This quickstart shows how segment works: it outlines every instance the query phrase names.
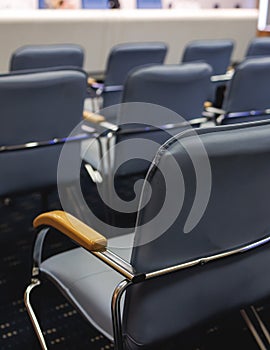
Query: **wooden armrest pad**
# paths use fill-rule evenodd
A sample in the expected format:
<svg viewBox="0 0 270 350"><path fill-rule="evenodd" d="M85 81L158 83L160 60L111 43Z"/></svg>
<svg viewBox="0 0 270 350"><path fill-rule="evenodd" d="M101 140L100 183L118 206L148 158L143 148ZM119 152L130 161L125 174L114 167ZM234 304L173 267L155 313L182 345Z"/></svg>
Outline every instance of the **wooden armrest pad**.
<svg viewBox="0 0 270 350"><path fill-rule="evenodd" d="M83 110L83 118L88 121L94 123L100 123L105 121L105 117L101 115L90 112L85 110L84 112Z"/></svg>
<svg viewBox="0 0 270 350"><path fill-rule="evenodd" d="M76 242L81 246L91 251L102 251L106 250L107 243L107 239L96 231L71 215L63 211L58 210L58 211L47 212L36 217L33 223L34 228L37 228L41 226L49 226L54 228L58 230Z"/></svg>
<svg viewBox="0 0 270 350"><path fill-rule="evenodd" d="M91 85L97 83L97 82L94 78L90 77L88 77L87 81L88 85Z"/></svg>
<svg viewBox="0 0 270 350"><path fill-rule="evenodd" d="M205 101L204 104L204 108L207 108L212 107L213 103L209 101Z"/></svg>

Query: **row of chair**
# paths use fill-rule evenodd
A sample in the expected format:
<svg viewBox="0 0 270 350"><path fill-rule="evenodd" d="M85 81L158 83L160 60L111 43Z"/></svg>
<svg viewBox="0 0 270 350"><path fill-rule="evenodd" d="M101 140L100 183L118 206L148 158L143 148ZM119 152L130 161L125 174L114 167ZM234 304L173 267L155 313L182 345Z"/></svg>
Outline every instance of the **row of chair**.
<svg viewBox="0 0 270 350"><path fill-rule="evenodd" d="M102 83L98 82L91 78L89 80L89 84L98 94L103 96L103 102L102 106L105 107L120 102L124 83L128 73L135 67L141 65L159 63L163 63L167 52L167 46L163 43L135 43L131 44L123 44L115 46L111 51L107 61L107 64ZM23 47L16 50L12 56L10 63L10 71L49 67L54 66L73 66L82 68L84 57L83 49L78 45L57 45L41 46L40 45ZM208 98L211 102L216 102L216 88L221 85L224 85L224 78L222 75L226 74L228 68L231 62L231 56L234 44L232 40L198 40L187 45L183 53L182 62L203 61L209 64L213 68L212 76L221 76L222 82L219 81L218 77L213 77L213 86ZM256 38L250 44L247 50L246 57L263 56L269 55L270 42L269 38Z"/></svg>
<svg viewBox="0 0 270 350"><path fill-rule="evenodd" d="M84 49L78 45L59 45L30 45L19 48L13 53L10 63L10 71L37 68L44 68L52 66L74 66L82 68L84 59ZM191 42L185 47L182 58L182 62L199 61L204 61L208 63L212 66L214 75L220 75L225 73L231 63L231 57L234 45L233 40L196 40ZM133 54L137 51L143 51L140 55L153 55L153 63L163 63L167 52L167 46L163 43L152 43L137 44L126 44L117 46L112 49L108 58L106 72L119 71L122 64L128 64L127 62L133 61ZM245 58L257 56L270 56L270 39L266 37L252 39L245 54ZM111 78L110 78L107 84L120 85ZM149 56L144 60L152 63ZM121 71L118 80L122 80ZM150 52L146 51L147 47L149 47ZM115 62L118 61L118 66Z"/></svg>
<svg viewBox="0 0 270 350"><path fill-rule="evenodd" d="M270 226L268 209L269 193L269 158L270 150L269 137L270 125L269 121L198 130L196 134L187 129L168 141L159 149L147 174L141 197L141 205L138 210L136 227L132 233L108 240L101 227L93 229L69 214L59 211L45 213L35 219L34 225L37 230L37 237L33 257L32 281L25 293L25 303L43 349L47 349L46 342L30 302L30 292L48 278L53 282L91 324L114 342L115 349L179 349L178 341L191 333L193 339L199 326L211 320L242 309L242 315L253 304L269 297L270 285L265 275L265 267L269 262L269 232ZM79 247L42 260L44 238L53 227L77 243ZM187 216L198 204L198 198L207 200L197 220L198 210L191 214L191 227L186 230ZM251 324L252 331L261 349L266 349L269 343L263 344L257 332ZM265 336L269 340L269 332L254 310ZM197 166L195 175L190 161L201 161ZM207 192L209 175L212 179L211 194ZM206 176L198 189L195 176L201 180L201 176ZM150 185L152 199L147 204ZM206 159L201 155L202 149L206 150ZM206 172L210 163L211 173ZM183 181L177 169L181 169Z"/></svg>
<svg viewBox="0 0 270 350"><path fill-rule="evenodd" d="M97 170L103 170L85 156L86 152L81 153L80 144L90 137L94 138L99 127L103 130L102 136L111 141L114 134L114 147L128 140L131 146L122 148L123 158L119 152L108 160L111 171L125 160L127 155L135 159L136 165L122 170L122 176L129 176L136 171L143 171L147 181L152 187L152 200L138 211L137 224L134 228L136 245L131 249L114 249L133 239L133 234L109 240L66 214L59 212L42 215L35 222L35 226L42 229L36 242L32 283L26 293L26 305L32 318L42 345L46 348L42 333L37 324L29 299L30 291L40 283L41 276L49 276L88 319L106 335L115 341L116 348L134 349L151 346L164 348L164 343L179 336L215 315L247 306L269 295L269 287L262 275L263 267L268 261L267 247L269 226L267 209L268 185L269 122L222 127L209 130L202 129L197 131L207 152L212 171L213 184L211 198L207 194L204 182L203 196L209 200L205 214L188 235L184 234L187 215L191 207L195 182L187 160L188 147L196 146L196 136L178 114L190 119L201 115L204 102L208 96L212 67L206 63L197 62L174 66L156 65L136 68L126 79L122 96L123 105L117 112L117 118L107 123L101 118L95 127L86 120L78 129L78 133L67 138L69 131L81 120L87 77L80 69L69 68L41 69L35 66L35 71L18 71L0 77L3 83L1 104L7 118L3 129L1 153L2 195L52 185L56 180L56 165L63 142L69 145L67 160L69 166L63 169L64 186L78 180L72 169L76 167L81 155ZM270 71L270 59L265 57L258 59L249 59L237 67L229 86L246 99L244 111L248 110L248 103L257 109L267 109L267 98L261 96L269 80L266 72ZM117 272L105 268L80 248L58 255L41 263L41 248L48 227L54 227L66 234L96 256L114 268ZM159 141L146 158L154 160L149 170L137 162L132 141L142 135L150 140ZM167 187L171 183L172 188L169 192L174 194L164 215L153 227L145 226L160 210ZM184 210L179 212L160 237L156 236L156 230L165 223L187 190ZM182 170L186 186L175 175L171 155ZM256 104L240 89L256 89ZM250 75L263 79L263 85L259 82L239 83L243 77L248 79ZM232 92L227 94L226 113L235 111L229 98L236 94ZM145 185L142 189L142 198L148 198L149 187ZM113 296L112 319L110 313L110 301L114 288L118 285ZM125 290L124 309L120 310L120 299ZM192 305L195 300L199 301L195 314ZM199 264L212 261L202 270ZM149 152L142 146L141 154ZM96 291L100 284L103 294ZM226 298L234 290L233 298ZM26 120L31 117L31 128ZM228 275L232 278L230 284L226 278ZM106 177L106 172L102 172L102 180ZM226 178L220 178L219 174L226 174ZM171 181L163 181L161 175ZM238 182L234 178L241 179L241 187ZM246 212L255 214L247 217ZM158 151L158 144L164 144ZM246 252L241 259L240 252ZM202 121L195 120L196 126ZM235 206L239 212L235 216ZM116 128L111 124L116 121ZM121 275L126 279L121 282Z"/></svg>
<svg viewBox="0 0 270 350"><path fill-rule="evenodd" d="M49 69L41 71L17 72L0 76L1 104L5 111L6 121L3 125L2 147L3 151L7 151L7 146L13 145L29 147L30 142L50 142L54 139L64 139L81 120L83 112L83 104L86 94L86 74L82 71L74 69L70 70L64 68L60 71ZM121 103L141 102L156 104L175 112L193 125L197 126L209 119L211 115L206 113L206 117L201 118L210 87L211 67L205 63L186 63L181 65L153 65L138 68L128 76L123 92ZM268 114L269 107L268 94L268 83L270 72L269 58L253 59L244 62L237 67L226 94L221 110L208 108L208 113L216 112L223 117L218 118L219 124L229 124L242 121L265 119ZM104 109L103 117L93 127L104 125L106 120L114 128L129 121L129 113L113 108ZM11 171L6 167L5 177L8 173L9 186L5 185L6 193L10 193L13 186L14 193L21 187L17 179L10 160ZM99 152L93 151L91 147L84 158L96 168L99 161ZM67 89L74 90L72 76L80 80L80 87L74 97L66 101L68 96L73 96ZM165 125L169 123L165 116L159 120L156 117L156 125ZM69 87L63 91L59 90L60 85L66 83L65 78ZM31 183L33 188L37 189L38 185L34 179ZM31 178L31 175L25 175L21 177L22 181ZM19 131L25 130L25 132L10 132L14 127ZM14 106L11 100L22 101ZM37 99L31 100L31 94L37 95ZM50 179L49 183L56 183L54 170L54 180ZM11 157L15 157L16 152L12 149ZM35 175L35 171L29 170L29 174ZM21 115L27 116L27 123ZM37 114L41 117L40 121L36 118ZM63 114L65 119L59 118ZM50 169L57 169L53 165ZM39 85L43 88L37 90ZM12 119L12 124L7 122ZM43 128L39 127L44 122ZM47 107L41 109L42 105ZM93 121L92 117L87 119Z"/></svg>

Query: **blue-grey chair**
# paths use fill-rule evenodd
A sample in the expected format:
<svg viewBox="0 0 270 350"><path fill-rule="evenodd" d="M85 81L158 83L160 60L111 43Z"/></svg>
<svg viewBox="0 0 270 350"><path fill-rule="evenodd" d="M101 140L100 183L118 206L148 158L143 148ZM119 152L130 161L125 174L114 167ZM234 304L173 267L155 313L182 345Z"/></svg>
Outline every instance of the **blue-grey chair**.
<svg viewBox="0 0 270 350"><path fill-rule="evenodd" d="M133 70L126 80L124 87L121 105L106 108L101 111L104 119L96 123L90 123L91 128L97 128L104 127L99 136L93 140L86 140L82 145L82 159L86 162L85 166L94 182L98 183L111 207L115 207L116 200L114 191L115 183L120 190L127 178L131 184L135 176L140 176L144 177L149 164L138 160L138 150L142 148L142 152L148 161L152 161L158 147L172 135L191 126L196 127L208 120L202 116L204 103L207 98L211 85L210 78L213 70L207 63L187 63L180 65L155 65L140 67ZM150 141L146 145L142 142L135 147L133 141L141 137ZM137 208L139 194L133 199L135 212ZM131 185L130 190L126 190L126 195L134 193ZM113 220L115 216L110 216L110 208L107 212L109 219ZM142 187L137 186L138 194Z"/></svg>
<svg viewBox="0 0 270 350"><path fill-rule="evenodd" d="M75 44L53 44L49 45L29 45L23 46L17 49L12 55L10 62L10 71L25 70L36 69L40 69L54 67L67 67L82 68L84 60L84 52L83 48L79 45Z"/></svg>
<svg viewBox="0 0 270 350"><path fill-rule="evenodd" d="M270 263L270 218L269 214L270 172L270 121L198 130L198 135L189 129L169 140L158 151L146 177L141 203L150 196L148 204L139 208L136 228L133 234L107 239L102 232L98 232L63 211L45 213L35 219L34 226L38 231L34 250L32 280L25 294L25 303L43 349L47 348L43 335L30 302L30 291L48 278L56 285L86 319L114 343L114 349L169 349L170 340L180 340L188 332L195 336L197 328L219 317L238 311L270 296L270 281L265 272ZM42 260L42 245L49 228L55 228L77 242L80 247ZM211 179L211 196L206 190L206 181L198 186L196 179L209 166L210 172L205 179ZM203 209L197 202L198 194L209 199ZM192 165L194 160L201 161L195 173ZM201 156L203 148L206 153L205 159ZM188 217L191 224L187 230ZM175 218L169 217L173 211ZM174 210L180 204L179 211Z"/></svg>
<svg viewBox="0 0 270 350"><path fill-rule="evenodd" d="M217 90L218 87L226 85L227 78L226 73L229 66L231 62L231 58L234 46L233 40L225 39L213 39L209 40L195 40L188 43L185 48L183 54L181 62L185 62L202 61L207 63L211 66L213 70L212 85L212 90L209 96L208 100L214 104L219 97L220 96L216 96Z"/></svg>
<svg viewBox="0 0 270 350"><path fill-rule="evenodd" d="M108 0L82 0L82 8L85 9L108 9L109 7Z"/></svg>
<svg viewBox="0 0 270 350"><path fill-rule="evenodd" d="M142 124L142 117L145 124L153 125L166 128L166 124L177 124L185 121L189 125L197 126L208 120L202 116L205 102L211 88L210 78L212 74L212 69L207 63L186 63L181 65L153 65L135 68L129 75L125 83L122 98L121 105L106 108L100 112L103 114L104 120L98 119L96 124L91 123L91 127L102 126L110 133L97 138L96 142L91 141L91 147L89 147L89 142L86 140L83 146L84 159L96 169L100 168L100 161L101 155L108 154L113 160L114 156L106 152L108 139L115 137L117 141L122 140L121 130L128 124L135 123ZM106 156L103 160L104 168L109 169L106 165L108 161ZM127 151L132 159L133 150L132 147ZM159 145L165 141L163 132L162 137L159 141ZM161 108L147 108L151 104ZM138 110L136 110L136 103L138 103ZM170 113L166 112L164 109L170 110ZM170 114L174 113L174 117L170 117ZM152 152L154 157L156 149ZM90 122L95 120L88 119ZM150 137L154 135L150 133Z"/></svg>
<svg viewBox="0 0 270 350"><path fill-rule="evenodd" d="M108 58L105 73L105 78L102 84L96 82L92 83L92 87L97 90L99 96L101 95L103 100L102 107L104 108L121 102L123 86L127 77L129 72L136 67L149 64L163 64L167 51L167 46L165 43L157 42L143 42L141 43L125 43L114 46L111 51Z"/></svg>
<svg viewBox="0 0 270 350"><path fill-rule="evenodd" d="M0 197L8 196L31 191L46 192L49 187L57 185L57 168L58 158L63 144L74 127L82 120L83 108L87 78L85 72L73 70L31 72L27 74L22 72L0 75L0 103L2 110L1 118L0 173ZM77 147L77 153L79 148L79 143Z"/></svg>
<svg viewBox="0 0 270 350"><path fill-rule="evenodd" d="M251 40L248 46L245 54L245 58L248 58L256 56L270 56L270 38L268 37L256 37Z"/></svg>
<svg viewBox="0 0 270 350"><path fill-rule="evenodd" d="M136 7L139 9L160 9L162 8L162 4L161 0L137 0Z"/></svg>
<svg viewBox="0 0 270 350"><path fill-rule="evenodd" d="M270 108L269 93L270 65L270 57L260 57L254 58L247 59L236 67L235 72L225 94L224 100L221 111L218 112L222 115L218 119L221 124L228 124L237 123L245 121L255 121L269 118L269 106Z"/></svg>

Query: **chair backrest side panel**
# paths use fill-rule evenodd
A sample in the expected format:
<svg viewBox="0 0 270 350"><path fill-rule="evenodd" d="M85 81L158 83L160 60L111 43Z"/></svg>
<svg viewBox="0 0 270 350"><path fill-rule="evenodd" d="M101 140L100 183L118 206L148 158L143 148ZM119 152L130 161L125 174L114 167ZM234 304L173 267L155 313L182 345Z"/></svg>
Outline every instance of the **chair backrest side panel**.
<svg viewBox="0 0 270 350"><path fill-rule="evenodd" d="M18 48L12 55L10 63L10 71L24 70L28 69L45 68L53 67L58 66L71 66L79 68L82 68L84 60L84 51L82 47L78 45L74 44L56 44L54 45L28 45Z"/></svg>
<svg viewBox="0 0 270 350"><path fill-rule="evenodd" d="M270 122L217 128L208 132L204 130L200 138L207 152L211 166L212 176L212 188L209 202L201 219L189 233L184 233L184 227L194 201L197 183L193 165L187 151L193 149L193 156L199 155L194 148L195 136L180 138L165 149L161 148L157 160L158 170L153 166L146 177L152 189L152 197L147 206L139 213L131 262L135 269L140 272L148 272L195 259L231 250L269 236L270 230L269 202L270 185L269 181L270 171ZM269 262L269 246L268 245L243 254L193 268L135 286L127 291L124 316L124 326L130 348L135 350L138 343L147 344L174 336L220 314L236 309L265 297L270 294L270 282L265 281L265 269ZM182 209L175 221L161 236L155 237L158 227L153 225L151 229L145 225L162 207L166 195L164 177L170 167L172 154L180 167L184 177L183 187L175 190L171 205L175 205L178 194L184 193L184 201ZM150 322L159 318L160 322ZM140 325L147 326L144 331ZM145 239L150 241L145 244ZM150 232L154 233L152 238ZM148 194L143 192L143 196Z"/></svg>
<svg viewBox="0 0 270 350"><path fill-rule="evenodd" d="M0 76L0 102L2 109L2 124L0 133L1 146L18 146L33 142L50 141L54 139L67 137L76 125L82 120L82 116L86 85L86 77L83 72L62 70L22 74L13 74ZM62 146L52 144L50 146L33 149L29 148L24 150L8 152L0 152L0 183L0 196L21 192L40 189L57 183L57 163ZM71 152L79 153L79 143L73 144ZM73 157L70 153L71 162Z"/></svg>

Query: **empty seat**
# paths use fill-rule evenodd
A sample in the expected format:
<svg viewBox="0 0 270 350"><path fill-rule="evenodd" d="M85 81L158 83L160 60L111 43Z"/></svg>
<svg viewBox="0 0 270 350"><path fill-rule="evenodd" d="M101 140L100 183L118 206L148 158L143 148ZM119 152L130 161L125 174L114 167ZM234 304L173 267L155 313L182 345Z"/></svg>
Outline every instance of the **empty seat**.
<svg viewBox="0 0 270 350"><path fill-rule="evenodd" d="M208 99L211 102L215 104L220 100L220 96L216 95L218 87L226 85L226 77L224 77L231 62L231 57L233 50L234 46L234 42L232 40L224 39L220 39L218 40L198 40L192 41L186 45L182 58L182 62L186 62L201 61L208 63L212 67L213 71L213 75L212 80L213 80L211 93L209 94Z"/></svg>
<svg viewBox="0 0 270 350"><path fill-rule="evenodd" d="M256 56L270 56L270 38L268 37L256 37L251 40L249 44L246 52L245 57L248 58Z"/></svg>
<svg viewBox="0 0 270 350"><path fill-rule="evenodd" d="M162 8L162 4L161 0L137 0L137 6L135 6L139 9L160 9Z"/></svg>
<svg viewBox="0 0 270 350"><path fill-rule="evenodd" d="M269 297L270 283L265 274L265 268L270 262L270 234L269 199L270 187L270 121L258 123L242 124L235 126L198 130L198 135L189 129L165 143L159 150L147 174L141 200L141 205L134 234L107 240L105 236L87 226L70 215L61 211L46 213L35 219L34 226L39 230L33 257L33 277L25 295L26 305L42 345L46 349L45 341L30 303L30 292L46 278L50 279L77 308L87 320L113 341L115 349L168 349L171 340L181 339L188 332L195 336L197 328L215 319ZM55 255L42 261L42 243L46 234L52 226L77 242L81 247ZM196 179L203 174L205 180L198 186ZM195 174L193 161L199 161ZM145 206L145 198L151 198Z"/></svg>
<svg viewBox="0 0 270 350"><path fill-rule="evenodd" d="M98 89L98 93L102 95L103 101L102 107L106 107L115 104L120 103L124 84L129 72L136 67L149 64L156 64L163 63L167 52L167 45L163 43L153 42L146 42L142 43L132 43L120 44L113 47L109 55L105 72L105 78L103 84L92 83L94 88Z"/></svg>
<svg viewBox="0 0 270 350"><path fill-rule="evenodd" d="M245 121L254 121L269 118L269 108L270 104L269 97L270 61L270 57L260 57L256 58L251 58L246 60L237 66L234 74L226 92L222 108L220 122L223 124L239 123Z"/></svg>
<svg viewBox="0 0 270 350"><path fill-rule="evenodd" d="M108 9L109 1L107 0L82 0L82 8L85 9Z"/></svg>
<svg viewBox="0 0 270 350"><path fill-rule="evenodd" d="M29 45L18 48L12 55L10 63L10 71L24 70L44 68L55 67L61 67L66 66L71 67L82 68L84 59L84 51L82 47L78 45L74 44L58 44L54 45Z"/></svg>
<svg viewBox="0 0 270 350"><path fill-rule="evenodd" d="M83 106L87 78L83 72L74 70L40 72L25 74L17 73L0 75L0 103L2 110L1 118L0 177L0 197L29 191L43 191L57 183L57 164L59 155L64 142L71 131L82 120Z"/></svg>

